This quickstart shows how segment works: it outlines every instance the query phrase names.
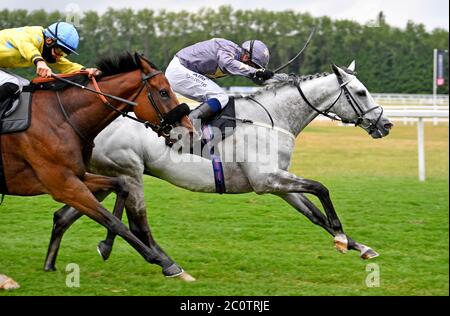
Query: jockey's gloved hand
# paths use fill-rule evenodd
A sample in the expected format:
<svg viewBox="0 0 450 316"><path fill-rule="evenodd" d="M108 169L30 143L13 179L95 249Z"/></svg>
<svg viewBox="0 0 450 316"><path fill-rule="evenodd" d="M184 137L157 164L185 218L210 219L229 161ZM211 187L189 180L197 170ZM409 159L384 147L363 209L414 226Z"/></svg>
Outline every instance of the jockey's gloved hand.
<svg viewBox="0 0 450 316"><path fill-rule="evenodd" d="M254 82L258 84L263 84L266 80L270 79L274 76L274 72L270 70L266 69L258 69L254 74L252 79L253 79Z"/></svg>
<svg viewBox="0 0 450 316"><path fill-rule="evenodd" d="M257 78L259 78L265 81L266 80L270 79L274 76L274 72L270 70L266 69L259 69L255 72L254 76Z"/></svg>

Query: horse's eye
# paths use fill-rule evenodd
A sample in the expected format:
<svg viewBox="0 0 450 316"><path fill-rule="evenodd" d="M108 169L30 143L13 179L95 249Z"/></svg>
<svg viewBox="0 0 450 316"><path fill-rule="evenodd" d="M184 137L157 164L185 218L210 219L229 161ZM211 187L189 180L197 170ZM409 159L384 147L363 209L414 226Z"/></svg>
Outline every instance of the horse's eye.
<svg viewBox="0 0 450 316"><path fill-rule="evenodd" d="M163 98L167 98L169 97L169 93L165 90L160 90L159 92L161 97Z"/></svg>
<svg viewBox="0 0 450 316"><path fill-rule="evenodd" d="M367 95L367 94L366 90L361 90L357 92L357 95L362 97L366 97Z"/></svg>

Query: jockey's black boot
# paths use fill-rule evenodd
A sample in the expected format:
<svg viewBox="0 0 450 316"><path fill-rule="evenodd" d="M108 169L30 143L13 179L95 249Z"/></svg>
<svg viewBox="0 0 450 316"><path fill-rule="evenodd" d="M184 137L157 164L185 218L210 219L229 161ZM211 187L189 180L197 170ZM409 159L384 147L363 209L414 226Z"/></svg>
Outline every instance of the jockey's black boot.
<svg viewBox="0 0 450 316"><path fill-rule="evenodd" d="M7 99L13 96L19 92L19 86L13 83L10 83L8 82L0 86L0 103L4 102Z"/></svg>
<svg viewBox="0 0 450 316"><path fill-rule="evenodd" d="M201 120L202 124L206 122L213 117L216 113L208 103L202 103L202 104L190 112L189 117L189 118L192 122L195 120Z"/></svg>

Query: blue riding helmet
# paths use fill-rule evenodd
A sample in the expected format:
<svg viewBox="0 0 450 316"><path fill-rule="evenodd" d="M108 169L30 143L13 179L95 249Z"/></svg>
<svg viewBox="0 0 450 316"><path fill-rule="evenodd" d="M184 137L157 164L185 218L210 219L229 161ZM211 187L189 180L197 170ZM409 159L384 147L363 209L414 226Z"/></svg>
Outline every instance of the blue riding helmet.
<svg viewBox="0 0 450 316"><path fill-rule="evenodd" d="M261 68L266 68L269 62L270 55L269 50L265 44L261 41L257 40L248 40L250 41L246 41L242 44L242 48L243 48L248 52L250 56L250 60L255 64Z"/></svg>
<svg viewBox="0 0 450 316"><path fill-rule="evenodd" d="M65 22L57 22L44 29L44 33L46 37L50 37L51 38L56 39L56 44L61 47L69 51L78 55L76 51L79 43L79 36L77 31L73 25L69 23Z"/></svg>

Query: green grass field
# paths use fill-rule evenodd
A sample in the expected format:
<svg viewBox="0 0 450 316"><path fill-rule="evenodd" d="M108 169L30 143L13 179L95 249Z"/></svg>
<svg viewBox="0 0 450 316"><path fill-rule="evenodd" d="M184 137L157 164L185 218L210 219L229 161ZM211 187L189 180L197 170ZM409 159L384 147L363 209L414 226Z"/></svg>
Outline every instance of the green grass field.
<svg viewBox="0 0 450 316"><path fill-rule="evenodd" d="M448 125L427 125L425 129L427 182L419 183L417 173L417 128L398 123L388 138L374 141L359 128L339 127L330 122L313 124L299 137L291 168L296 174L320 181L327 186L347 233L355 239L372 247L381 255L369 262L360 259L356 251L341 255L334 248L331 236L313 224L277 197L252 194L224 196L193 193L146 176L146 197L150 220L155 238L167 253L198 280L193 283L163 278L160 267L148 264L127 244L118 237L110 259L104 263L96 252L97 243L105 237L105 230L87 218L82 218L68 231L62 244L56 272L46 273L42 269L52 224L52 214L60 205L47 196L27 198L8 196L0 207L0 272L14 278L22 286L18 291L0 292L0 295L449 295L449 268L448 139ZM81 272L79 288L66 288L66 265L70 263L78 263ZM377 263L380 270L380 287L366 287L367 263ZM111 210L114 199L108 198L104 205Z"/></svg>

